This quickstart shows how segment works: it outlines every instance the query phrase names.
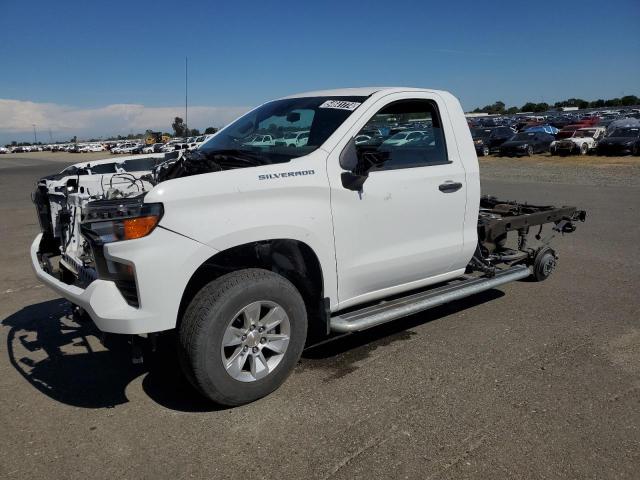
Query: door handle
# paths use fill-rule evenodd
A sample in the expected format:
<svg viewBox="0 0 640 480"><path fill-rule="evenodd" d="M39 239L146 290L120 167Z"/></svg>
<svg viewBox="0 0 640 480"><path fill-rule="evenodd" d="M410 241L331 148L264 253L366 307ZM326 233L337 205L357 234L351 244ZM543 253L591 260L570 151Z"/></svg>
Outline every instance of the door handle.
<svg viewBox="0 0 640 480"><path fill-rule="evenodd" d="M457 191L462 188L463 184L459 182L454 182L448 181L438 186L438 188L441 192L446 193L452 193Z"/></svg>

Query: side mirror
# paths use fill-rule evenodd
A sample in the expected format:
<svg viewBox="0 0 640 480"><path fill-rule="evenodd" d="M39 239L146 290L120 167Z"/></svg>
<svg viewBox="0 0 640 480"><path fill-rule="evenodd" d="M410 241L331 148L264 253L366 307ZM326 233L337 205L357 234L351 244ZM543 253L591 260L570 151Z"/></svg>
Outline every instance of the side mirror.
<svg viewBox="0 0 640 480"><path fill-rule="evenodd" d="M339 160L340 167L344 169L344 170L353 171L355 170L358 164L358 157L354 138L352 138L343 150L340 155Z"/></svg>
<svg viewBox="0 0 640 480"><path fill-rule="evenodd" d="M343 187L346 189L354 191L361 191L364 183L368 177L368 173L355 173L359 163L357 151L355 143L355 139L352 138L340 154L339 161L340 167L348 171L341 173L341 179Z"/></svg>

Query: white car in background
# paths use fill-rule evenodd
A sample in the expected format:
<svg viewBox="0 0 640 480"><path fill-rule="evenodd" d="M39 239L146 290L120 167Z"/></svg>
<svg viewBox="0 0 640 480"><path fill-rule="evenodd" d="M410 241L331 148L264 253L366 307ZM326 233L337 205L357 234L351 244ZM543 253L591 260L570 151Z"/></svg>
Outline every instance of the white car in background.
<svg viewBox="0 0 640 480"><path fill-rule="evenodd" d="M581 155L585 155L596 150L598 143L606 134L606 128L602 127L587 127L576 130L571 137L553 141L550 145L550 153L553 155L567 155L577 153Z"/></svg>
<svg viewBox="0 0 640 480"><path fill-rule="evenodd" d="M301 131L299 132L289 132L284 134L284 138L276 140L276 145L282 143L289 147L301 147L306 145L308 141L309 137L309 131Z"/></svg>
<svg viewBox="0 0 640 480"><path fill-rule="evenodd" d="M161 148L165 145L162 143L153 143L155 144L148 145L143 148L142 152L145 153L157 153L161 151Z"/></svg>
<svg viewBox="0 0 640 480"><path fill-rule="evenodd" d="M0 147L0 154L8 154L9 152L9 150L8 149L4 147Z"/></svg>
<svg viewBox="0 0 640 480"><path fill-rule="evenodd" d="M115 147L111 149L111 153L116 154L120 154L124 153L129 149L134 146L134 144L129 142L130 143L125 143L117 144L116 147Z"/></svg>
<svg viewBox="0 0 640 480"><path fill-rule="evenodd" d="M417 141L423 138L427 133L426 131L419 131L405 130L407 131L402 131L395 134L388 139L383 142L383 145L390 146L401 146L413 141Z"/></svg>
<svg viewBox="0 0 640 480"><path fill-rule="evenodd" d="M135 143L121 149L120 153L130 155L135 154L142 153L143 146L144 145L139 143Z"/></svg>
<svg viewBox="0 0 640 480"><path fill-rule="evenodd" d="M271 146L275 145L275 139L270 135L266 135L258 134L250 137L248 141L244 142L243 141L243 145L250 146Z"/></svg>
<svg viewBox="0 0 640 480"><path fill-rule="evenodd" d="M180 138L174 138L168 142L161 148L161 152L165 153L183 149L184 141L184 139Z"/></svg>

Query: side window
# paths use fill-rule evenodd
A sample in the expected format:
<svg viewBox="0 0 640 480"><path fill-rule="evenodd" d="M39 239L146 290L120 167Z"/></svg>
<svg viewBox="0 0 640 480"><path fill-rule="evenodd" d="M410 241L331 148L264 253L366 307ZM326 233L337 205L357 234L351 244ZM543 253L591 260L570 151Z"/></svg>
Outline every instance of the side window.
<svg viewBox="0 0 640 480"><path fill-rule="evenodd" d="M448 159L444 134L439 113L436 105L433 101L425 100L407 100L392 103L386 106L373 116L367 123L356 135L356 145L359 161L376 165L370 169L371 172L405 168L411 168L450 163Z"/></svg>

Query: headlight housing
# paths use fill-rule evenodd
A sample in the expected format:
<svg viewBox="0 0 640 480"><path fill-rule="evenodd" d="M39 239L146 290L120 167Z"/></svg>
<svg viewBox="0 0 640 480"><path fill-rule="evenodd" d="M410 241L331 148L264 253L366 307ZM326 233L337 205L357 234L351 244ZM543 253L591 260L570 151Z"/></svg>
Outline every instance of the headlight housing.
<svg viewBox="0 0 640 480"><path fill-rule="evenodd" d="M162 203L144 203L142 197L135 197L130 199L104 200L89 203L85 211L81 228L83 235L90 237L92 241L98 244L103 244L126 240L130 240L144 237L151 233L158 224L164 212Z"/></svg>

